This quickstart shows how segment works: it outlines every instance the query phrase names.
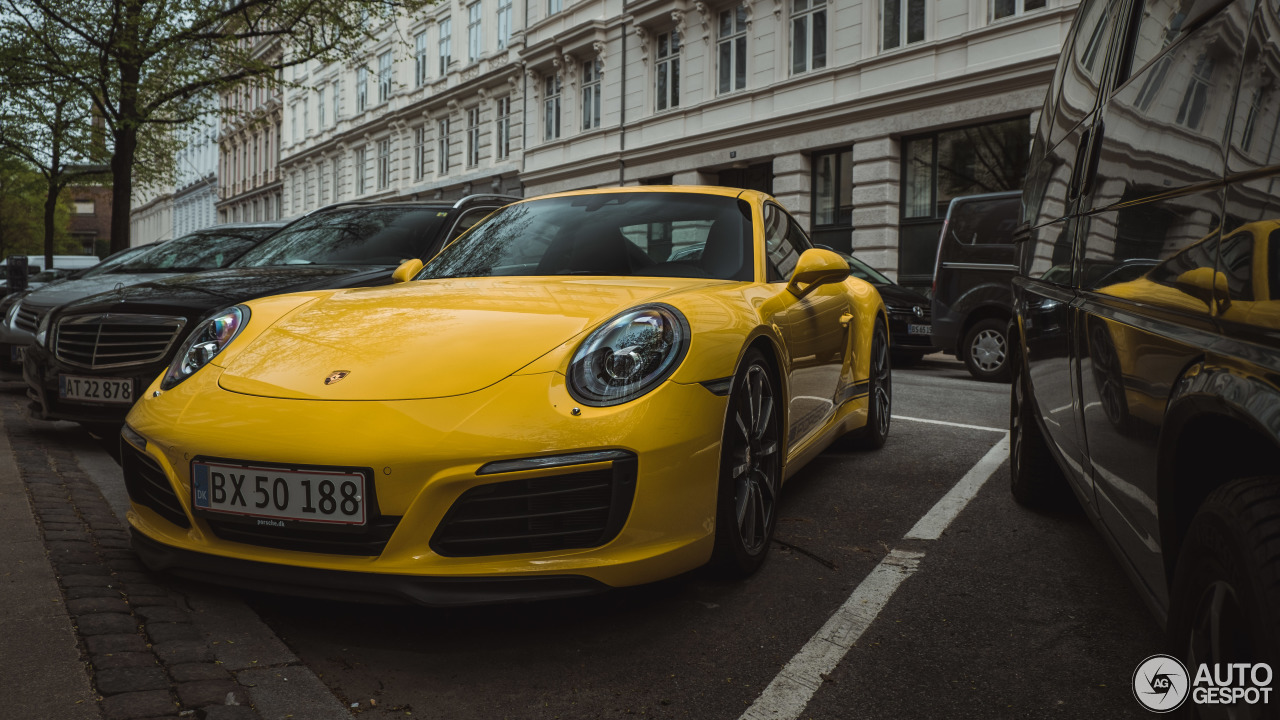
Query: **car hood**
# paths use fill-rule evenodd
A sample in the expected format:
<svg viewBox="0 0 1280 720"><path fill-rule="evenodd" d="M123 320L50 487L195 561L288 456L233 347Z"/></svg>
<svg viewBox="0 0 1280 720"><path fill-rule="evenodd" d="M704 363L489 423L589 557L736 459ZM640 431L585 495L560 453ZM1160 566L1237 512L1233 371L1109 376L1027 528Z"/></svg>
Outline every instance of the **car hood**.
<svg viewBox="0 0 1280 720"><path fill-rule="evenodd" d="M877 283L875 286L887 306L909 309L917 305L927 312L930 308L930 300L918 292L896 285L890 285Z"/></svg>
<svg viewBox="0 0 1280 720"><path fill-rule="evenodd" d="M389 281L391 268L299 265L283 267L231 268L184 274L161 280L152 280L90 296L63 306L60 311L61 315L104 312L168 315L181 315L190 319L197 319L217 310L255 298L287 292L377 284Z"/></svg>
<svg viewBox="0 0 1280 720"><path fill-rule="evenodd" d="M32 307L50 308L94 295L141 284L158 282L179 275L175 273L115 273L108 272L88 278L66 280L58 283L46 285L28 295L23 302Z"/></svg>
<svg viewBox="0 0 1280 720"><path fill-rule="evenodd" d="M724 282L714 280L667 278L589 278L521 277L421 281L391 287L342 291L304 305L255 336L250 343L228 360L219 383L224 389L244 394L293 399L348 400L393 400L434 398L466 394L493 385L625 309L675 293ZM336 372L345 376L325 384ZM245 328L253 332L253 318Z"/></svg>

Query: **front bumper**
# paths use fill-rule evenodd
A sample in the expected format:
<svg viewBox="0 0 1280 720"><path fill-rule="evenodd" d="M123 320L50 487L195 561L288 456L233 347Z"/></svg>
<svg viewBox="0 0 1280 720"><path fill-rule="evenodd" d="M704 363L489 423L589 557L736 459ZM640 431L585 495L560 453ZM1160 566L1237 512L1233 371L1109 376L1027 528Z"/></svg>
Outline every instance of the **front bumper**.
<svg viewBox="0 0 1280 720"><path fill-rule="evenodd" d="M131 379L134 398L164 371L168 363L155 363L147 365L105 370L93 370L71 366L61 362L43 346L31 344L24 348L22 366L30 403L29 407L32 417L39 420L63 420L91 424L122 424L132 404L71 401L60 399L59 376L63 374L86 377Z"/></svg>
<svg viewBox="0 0 1280 720"><path fill-rule="evenodd" d="M930 352L935 349L933 334L925 335L913 334L909 333L909 326L914 325L931 326L931 320L927 312L923 317L917 317L912 313L889 310L889 325L891 348L896 351L915 351Z"/></svg>
<svg viewBox="0 0 1280 720"><path fill-rule="evenodd" d="M727 399L700 386L668 382L637 401L609 408L581 407L568 395L562 375L553 372L513 377L468 395L426 400L330 402L257 397L225 391L216 385L220 369L210 366L157 398L149 387L127 421L147 442L144 451L173 506L161 513L135 496L128 519L145 549L158 544L167 551L145 550L153 567L197 574L205 570L258 587L262 576L287 578L272 587L285 593L330 595L358 575L375 594L435 604L458 578L478 582L480 598L554 597L585 592L588 587L637 585L676 575L706 563L713 547L720 446ZM635 455L634 493L620 531L601 546L474 556L445 556L433 550L433 539L460 497L474 488L525 479L547 479L609 470L608 462L487 474L476 472L488 462L599 450L622 450ZM311 551L285 541L232 540L191 507L191 459L204 456L235 458L250 462L369 467L373 472L373 494L389 535L363 553ZM263 573L261 567L280 568L280 574ZM514 578L530 584L505 585Z"/></svg>

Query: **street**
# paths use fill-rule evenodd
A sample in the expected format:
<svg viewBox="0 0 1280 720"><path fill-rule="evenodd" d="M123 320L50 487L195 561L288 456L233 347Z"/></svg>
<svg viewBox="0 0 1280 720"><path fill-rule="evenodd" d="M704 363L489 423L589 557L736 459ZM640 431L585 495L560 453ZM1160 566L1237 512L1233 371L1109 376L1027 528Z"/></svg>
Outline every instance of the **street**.
<svg viewBox="0 0 1280 720"><path fill-rule="evenodd" d="M1009 495L1007 458L1008 386L973 382L961 364L935 354L916 367L894 371L894 421L887 445L877 452L831 449L787 483L773 552L760 572L745 581L726 581L703 569L660 583L578 600L455 610L360 605L233 591L159 576L150 578L187 610L212 653L243 687L262 718L308 717L575 718L642 716L677 718L775 717L842 718L1141 717L1129 680L1139 661L1164 649L1160 632L1102 538L1076 507L1046 516L1016 506ZM119 474L100 446L75 425L31 422L18 410L24 402L21 382L1 383L5 430L15 450L35 437L44 446L68 451L119 517L128 503Z"/></svg>

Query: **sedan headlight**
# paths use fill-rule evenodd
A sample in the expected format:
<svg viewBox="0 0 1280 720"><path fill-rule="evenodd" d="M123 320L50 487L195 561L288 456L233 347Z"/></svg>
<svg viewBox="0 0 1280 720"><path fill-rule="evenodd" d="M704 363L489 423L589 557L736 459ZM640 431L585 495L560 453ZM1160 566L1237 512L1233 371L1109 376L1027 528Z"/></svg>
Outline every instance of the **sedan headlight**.
<svg viewBox="0 0 1280 720"><path fill-rule="evenodd" d="M246 306L236 306L218 313L202 322L196 327L181 347L166 371L160 385L161 390L169 390L193 374L217 356L226 346L230 344L248 322L250 312Z"/></svg>
<svg viewBox="0 0 1280 720"><path fill-rule="evenodd" d="M688 349L690 338L689 324L679 311L668 305L654 304L634 308L608 321L589 335L574 354L568 370L568 389L575 400L590 406L612 406L632 400L654 389L678 367Z"/></svg>

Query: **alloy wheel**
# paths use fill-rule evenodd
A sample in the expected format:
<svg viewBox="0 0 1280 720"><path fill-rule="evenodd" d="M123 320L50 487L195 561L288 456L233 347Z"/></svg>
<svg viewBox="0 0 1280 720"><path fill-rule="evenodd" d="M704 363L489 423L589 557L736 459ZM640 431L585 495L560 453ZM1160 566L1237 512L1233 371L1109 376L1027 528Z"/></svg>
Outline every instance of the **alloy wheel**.
<svg viewBox="0 0 1280 720"><path fill-rule="evenodd" d="M731 423L730 480L734 490L733 508L743 549L753 555L762 551L768 540L778 499L779 471L778 454L779 448L777 415L772 384L763 366L753 364L742 377Z"/></svg>
<svg viewBox="0 0 1280 720"><path fill-rule="evenodd" d="M882 436L888 434L890 422L891 406L891 368L888 345L877 335L875 347L875 354L872 360L872 401L875 407L875 415L877 423L877 430Z"/></svg>

